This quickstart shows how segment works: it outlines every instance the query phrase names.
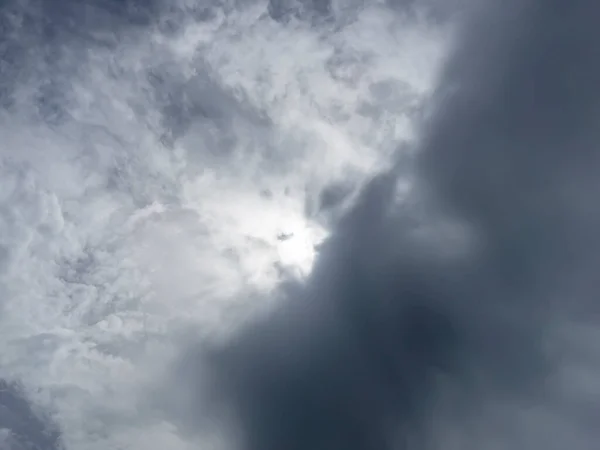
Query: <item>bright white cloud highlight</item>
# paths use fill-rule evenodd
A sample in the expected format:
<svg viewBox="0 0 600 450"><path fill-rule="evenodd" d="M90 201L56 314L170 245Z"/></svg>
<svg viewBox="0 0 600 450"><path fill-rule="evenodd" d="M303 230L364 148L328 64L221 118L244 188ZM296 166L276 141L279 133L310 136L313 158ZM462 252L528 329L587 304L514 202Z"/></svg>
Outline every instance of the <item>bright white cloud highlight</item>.
<svg viewBox="0 0 600 450"><path fill-rule="evenodd" d="M327 219L318 209L320 191L334 182L356 187L388 161L388 156L403 142L413 139L411 112L418 108L434 85L436 71L445 51L447 31L396 14L373 2L333 31L321 32L300 24L282 25L265 18L265 3L226 14L218 9L206 22L185 19L174 37L152 29L124 28L110 48L72 37L62 42L56 60L46 57L52 45L21 56L22 77L12 86L14 102L0 117L0 377L22 380L35 402L48 409L64 431L66 450L140 450L193 448L194 438L184 435L147 407L146 395L177 346L191 332L207 337L229 332L241 320L270 302L283 272L301 278L309 273L319 244L327 235ZM52 100L38 100L41 88L52 81L65 89L60 121L43 110ZM15 27L16 39L33 32L24 27ZM95 37L110 42L110 31Z"/></svg>

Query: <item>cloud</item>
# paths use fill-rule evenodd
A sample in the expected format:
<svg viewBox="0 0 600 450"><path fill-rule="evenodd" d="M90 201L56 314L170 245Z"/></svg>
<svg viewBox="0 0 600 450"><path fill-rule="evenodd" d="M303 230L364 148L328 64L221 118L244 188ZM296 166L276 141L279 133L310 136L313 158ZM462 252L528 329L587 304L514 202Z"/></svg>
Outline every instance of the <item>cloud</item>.
<svg viewBox="0 0 600 450"><path fill-rule="evenodd" d="M397 14L377 2L336 11L335 21L318 28L308 22L283 24L268 18L266 2L213 2L208 9L184 0L136 10L136 2L3 2L1 7L0 134L0 378L22 385L29 404L52 415L66 449L91 450L111 448L188 450L197 444L197 438L178 427L180 417L167 415L155 388L184 341L229 336L244 318L259 314L276 302L282 280L301 278L311 270L315 247L350 206L367 177L383 168L398 142L414 141L413 122L423 98L430 95L438 65L445 52L447 30ZM342 186L342 193L326 200L323 190ZM213 444L207 436L201 436L203 448ZM280 242L281 234L294 236ZM286 285L296 290L295 280Z"/></svg>
<svg viewBox="0 0 600 450"><path fill-rule="evenodd" d="M226 436L249 450L311 447L382 448L595 448L599 356L597 322L597 168L597 8L590 0L501 2L470 21L441 74L437 71L449 48L454 9L433 0L411 11L411 2L335 2L330 23L269 20L267 2L218 2L208 9L183 1L135 9L135 2L73 3L46 12L43 2L12 2L2 5L0 149L0 378L21 381L28 398L9 390L10 418L29 413L28 405L51 412L67 449L151 448L193 449L204 420L235 416ZM311 259L314 244L329 233L307 278L282 282L283 262ZM192 335L204 344L183 353L184 364L169 364ZM21 433L38 440L41 421ZM259 315L246 329L236 329L242 317ZM393 171L384 171L395 152L402 154ZM425 109L422 104L436 82L440 86ZM202 448L218 444L202 432ZM278 298L284 297L279 309L265 313ZM204 351L216 334L222 344Z"/></svg>
<svg viewBox="0 0 600 450"><path fill-rule="evenodd" d="M6 450L57 450L61 449L60 434L55 424L47 417L35 411L19 386L1 381L0 386L0 443Z"/></svg>
<svg viewBox="0 0 600 450"><path fill-rule="evenodd" d="M332 10L331 0L320 1L310 0L270 0L268 6L269 15L275 20L280 21L284 21L288 20L292 17L302 18L309 17L314 19L325 18L331 14Z"/></svg>
<svg viewBox="0 0 600 450"><path fill-rule="evenodd" d="M485 6L467 25L440 78L439 87L420 133L411 193L398 201L399 173L393 170L373 178L322 247L310 279L288 293L288 299L274 314L252 323L234 339L198 358L188 355L179 375L193 393L198 367L211 363L216 378L210 389L218 389L227 411L232 407L241 447L247 450L323 448L369 449L418 448L593 448L598 437L589 398L598 399L598 383L584 385L581 376L597 374L600 351L587 339L585 355L576 350L596 326L598 242L596 236L600 217L595 195L598 191L600 97L594 81L600 79L598 5L586 0L569 2L529 0ZM188 421L199 420L201 405L190 406Z"/></svg>

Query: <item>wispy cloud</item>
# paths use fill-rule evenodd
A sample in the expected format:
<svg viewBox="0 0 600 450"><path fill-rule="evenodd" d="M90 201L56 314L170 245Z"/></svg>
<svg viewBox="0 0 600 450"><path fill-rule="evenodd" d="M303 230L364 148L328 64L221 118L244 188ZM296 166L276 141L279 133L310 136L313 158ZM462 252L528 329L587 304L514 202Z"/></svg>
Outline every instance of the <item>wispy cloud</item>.
<svg viewBox="0 0 600 450"><path fill-rule="evenodd" d="M171 380L171 363L190 342L220 340L234 334L241 323L278 303L284 286L306 283L320 245L354 202L368 177L386 167L399 144L415 141L414 121L435 83L437 71L446 51L450 28L424 16L391 10L386 4L353 2L332 6L333 20L319 24L301 20L273 21L264 2L216 2L209 6L193 2L50 2L14 0L1 6L0 76L0 379L20 382L19 400L42 418L49 414L60 431L60 444L68 449L184 449L212 445L211 436L188 433L180 419L178 405L160 404L163 381ZM23 435L0 414L1 435L21 446L36 440L33 421L31 436ZM194 396L187 390L180 405Z"/></svg>

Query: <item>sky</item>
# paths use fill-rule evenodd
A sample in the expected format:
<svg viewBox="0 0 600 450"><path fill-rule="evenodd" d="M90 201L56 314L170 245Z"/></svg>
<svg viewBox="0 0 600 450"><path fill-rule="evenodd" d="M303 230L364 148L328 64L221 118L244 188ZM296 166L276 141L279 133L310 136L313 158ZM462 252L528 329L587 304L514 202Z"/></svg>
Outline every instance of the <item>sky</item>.
<svg viewBox="0 0 600 450"><path fill-rule="evenodd" d="M600 438L600 366L598 284L600 205L599 150L600 8L593 0L507 0L500 2L421 0L249 0L200 2L192 0L8 0L0 6L0 445L11 450L145 450L164 449L314 450L593 449Z"/></svg>

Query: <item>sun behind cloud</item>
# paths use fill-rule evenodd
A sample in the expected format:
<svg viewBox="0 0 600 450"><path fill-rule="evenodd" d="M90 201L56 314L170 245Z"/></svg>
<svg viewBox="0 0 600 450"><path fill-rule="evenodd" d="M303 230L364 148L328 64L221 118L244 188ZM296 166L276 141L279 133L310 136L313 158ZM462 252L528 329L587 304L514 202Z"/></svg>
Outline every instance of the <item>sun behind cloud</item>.
<svg viewBox="0 0 600 450"><path fill-rule="evenodd" d="M302 277L307 276L311 271L316 255L316 247L322 242L326 235L326 231L307 222L299 221L286 228L286 231L277 235L277 249L281 264L292 269L293 273Z"/></svg>

